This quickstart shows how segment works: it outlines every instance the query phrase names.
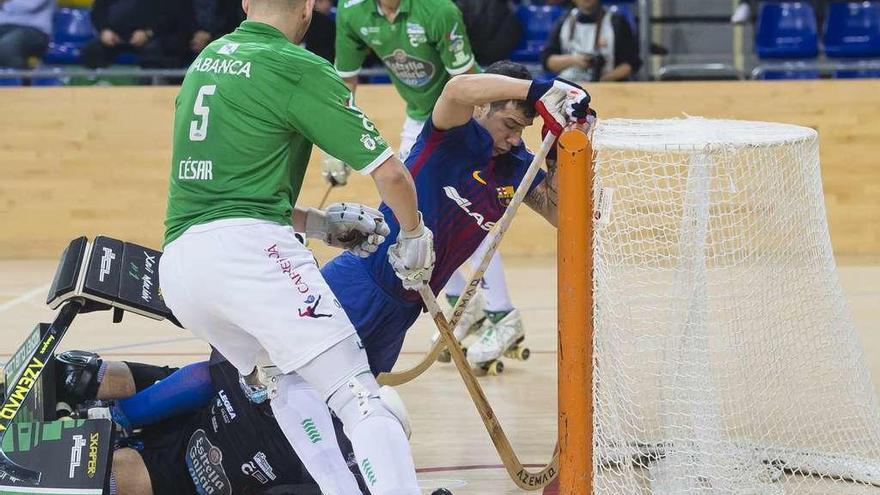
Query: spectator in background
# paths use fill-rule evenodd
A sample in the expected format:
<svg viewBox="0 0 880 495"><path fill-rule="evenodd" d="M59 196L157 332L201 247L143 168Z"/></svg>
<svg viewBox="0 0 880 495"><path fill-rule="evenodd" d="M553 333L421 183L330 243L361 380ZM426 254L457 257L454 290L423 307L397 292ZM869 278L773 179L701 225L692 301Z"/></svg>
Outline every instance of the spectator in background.
<svg viewBox="0 0 880 495"><path fill-rule="evenodd" d="M158 13L153 38L144 48L139 61L143 67L171 68L188 66L209 42L225 33L221 32L223 20L220 16L219 0L157 0Z"/></svg>
<svg viewBox="0 0 880 495"><path fill-rule="evenodd" d="M474 55L478 64L482 66L487 66L497 61L508 59L519 41L522 34L522 27L514 11L513 7L508 0L454 0L462 13L465 26L470 38Z"/></svg>
<svg viewBox="0 0 880 495"><path fill-rule="evenodd" d="M561 16L552 29L549 39L542 52L542 62L546 70L557 73L562 77L574 81L625 81L638 71L641 64L635 37L628 22L624 16L618 13L610 13L596 0L575 0L576 7L567 14Z"/></svg>
<svg viewBox="0 0 880 495"><path fill-rule="evenodd" d="M331 0L316 0L314 6L312 20L307 32L303 40L303 44L306 49L333 63L335 56L335 41L336 29L334 20L330 17L333 4Z"/></svg>
<svg viewBox="0 0 880 495"><path fill-rule="evenodd" d="M105 67L111 64L116 56L124 52L139 52L143 50L153 37L159 10L155 0L95 0L91 13L92 22L99 35L97 39L90 42L83 48L82 57L84 65L91 68Z"/></svg>
<svg viewBox="0 0 880 495"><path fill-rule="evenodd" d="M18 69L28 68L28 59L32 57L41 57L45 52L49 43L52 27L52 20L55 7L55 0L0 0L0 67L8 67Z"/></svg>

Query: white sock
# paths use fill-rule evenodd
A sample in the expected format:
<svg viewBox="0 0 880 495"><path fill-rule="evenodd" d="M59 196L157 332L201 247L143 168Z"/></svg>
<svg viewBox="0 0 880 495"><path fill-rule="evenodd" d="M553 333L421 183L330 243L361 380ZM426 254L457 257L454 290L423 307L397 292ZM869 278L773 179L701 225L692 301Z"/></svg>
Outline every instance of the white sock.
<svg viewBox="0 0 880 495"><path fill-rule="evenodd" d="M496 251L493 256L485 273L483 279L483 292L486 302L485 307L485 311L496 312L506 312L513 309L512 302L508 290L502 262L500 252Z"/></svg>
<svg viewBox="0 0 880 495"><path fill-rule="evenodd" d="M340 450L336 438L331 415L327 406L315 389L297 375L293 374L279 377L278 388L278 396L271 401L272 410L281 429L308 471L316 481L324 495L361 495L361 491Z"/></svg>
<svg viewBox="0 0 880 495"><path fill-rule="evenodd" d="M346 432L352 444L362 475L372 495L420 495L410 448L401 423L379 398L379 386L372 374L362 374L354 378L359 385L344 384L333 394L328 402L343 422ZM357 396L359 387L361 396Z"/></svg>
<svg viewBox="0 0 880 495"><path fill-rule="evenodd" d="M463 292L465 287L466 281L464 277L461 273L461 269L457 269L452 275L445 287L445 292L447 296L456 297L460 297Z"/></svg>

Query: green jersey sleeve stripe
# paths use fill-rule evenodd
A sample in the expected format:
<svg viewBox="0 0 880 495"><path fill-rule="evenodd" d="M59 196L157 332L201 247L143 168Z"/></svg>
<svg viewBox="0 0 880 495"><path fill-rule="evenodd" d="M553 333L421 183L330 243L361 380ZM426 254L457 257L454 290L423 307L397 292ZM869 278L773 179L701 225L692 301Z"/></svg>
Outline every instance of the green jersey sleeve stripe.
<svg viewBox="0 0 880 495"><path fill-rule="evenodd" d="M387 147L376 159L374 159L369 165L357 171L363 175L368 175L370 174L387 160L393 156L394 154L391 148Z"/></svg>
<svg viewBox="0 0 880 495"><path fill-rule="evenodd" d="M342 71L337 67L335 68L340 78L348 78L356 76L361 72L361 68L360 67L355 70L349 71Z"/></svg>
<svg viewBox="0 0 880 495"><path fill-rule="evenodd" d="M470 60L466 64L461 67L456 69L446 68L447 72L452 76L463 74L470 70L474 66L475 60L473 55L471 55Z"/></svg>

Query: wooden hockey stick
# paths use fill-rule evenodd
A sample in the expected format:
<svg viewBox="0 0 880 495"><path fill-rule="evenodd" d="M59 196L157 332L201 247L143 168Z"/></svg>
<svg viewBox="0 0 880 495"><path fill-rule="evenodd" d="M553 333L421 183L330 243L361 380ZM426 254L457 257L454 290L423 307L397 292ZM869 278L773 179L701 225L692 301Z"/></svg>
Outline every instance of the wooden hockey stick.
<svg viewBox="0 0 880 495"><path fill-rule="evenodd" d="M438 341L444 341L449 349L452 358L483 421L489 435L509 475L517 486L525 490L537 490L543 488L555 479L558 473L559 457L558 449L554 454L550 462L538 472L529 472L519 460L502 428L461 348L458 344L453 334L451 325L446 319L436 299L429 286L425 285L418 291L442 336Z"/></svg>
<svg viewBox="0 0 880 495"><path fill-rule="evenodd" d="M549 133L544 139L538 152L534 157L522 180L505 212L489 233L491 242L485 250L477 267L469 276L468 281L453 310L449 324L453 329L457 325L467 306L474 297L479 287L479 283L488 267L490 261L513 219L517 210L528 192L541 165L554 142L555 136ZM438 339L419 363L408 369L397 372L381 373L378 378L379 383L383 385L396 386L409 382L419 376L434 363L445 346L443 339Z"/></svg>

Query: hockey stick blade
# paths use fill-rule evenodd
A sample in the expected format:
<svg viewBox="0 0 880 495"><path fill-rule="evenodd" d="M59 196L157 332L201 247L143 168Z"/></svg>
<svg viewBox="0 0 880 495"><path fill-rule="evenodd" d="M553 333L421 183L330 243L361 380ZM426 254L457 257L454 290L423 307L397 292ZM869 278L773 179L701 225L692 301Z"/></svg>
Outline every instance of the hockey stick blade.
<svg viewBox="0 0 880 495"><path fill-rule="evenodd" d="M554 480L558 473L558 450L554 453L550 462L538 472L530 472L523 465L514 451L467 360L462 349L457 343L451 328L440 308L435 296L426 284L419 292L441 335L440 341L445 341L450 351L451 356L482 419L489 435L510 477L519 488L526 490L537 490L546 486Z"/></svg>
<svg viewBox="0 0 880 495"><path fill-rule="evenodd" d="M12 391L7 396L0 407L0 445L20 410L21 405L25 403L42 373L46 364L51 357L70 325L73 319L82 307L82 302L78 300L71 300L64 305L44 336L29 358L25 367L10 387ZM19 465L15 463L0 449L0 484L8 483L15 485L21 484L38 485L41 478L41 473Z"/></svg>
<svg viewBox="0 0 880 495"><path fill-rule="evenodd" d="M479 287L479 283L488 267L489 263L531 186L541 165L544 161L555 139L554 135L548 133L544 139L538 152L534 157L511 201L504 213L492 229L488 235L492 240L490 244L484 252L476 269L470 274L465 289L454 306L449 324L453 330L458 323L468 305L475 296ZM379 383L383 385L396 386L409 382L422 374L434 363L445 346L443 339L438 339L419 363L408 369L397 372L381 373L378 378Z"/></svg>

